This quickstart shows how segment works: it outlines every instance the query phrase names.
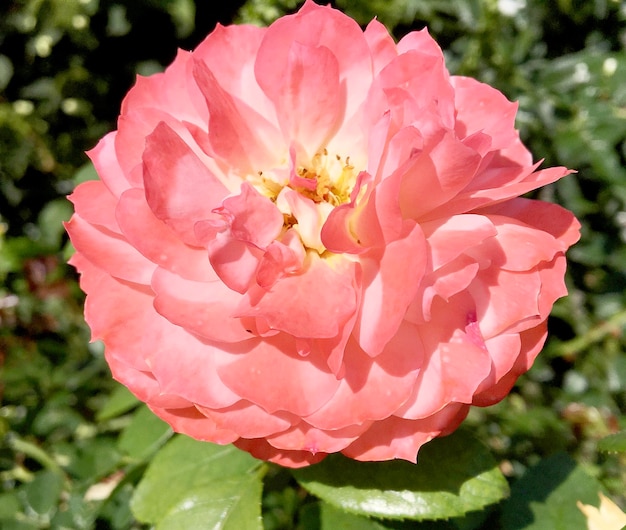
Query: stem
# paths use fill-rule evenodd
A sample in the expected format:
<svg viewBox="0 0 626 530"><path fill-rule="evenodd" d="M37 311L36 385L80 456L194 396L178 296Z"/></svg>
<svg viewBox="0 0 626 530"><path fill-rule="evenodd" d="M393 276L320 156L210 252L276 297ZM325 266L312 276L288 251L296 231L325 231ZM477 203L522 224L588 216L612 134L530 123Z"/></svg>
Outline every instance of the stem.
<svg viewBox="0 0 626 530"><path fill-rule="evenodd" d="M594 343L599 342L608 335L618 336L622 334L624 326L626 328L626 310L622 310L607 320L591 328L583 335L572 339L557 346L558 355L565 356L573 355L581 352Z"/></svg>
<svg viewBox="0 0 626 530"><path fill-rule="evenodd" d="M52 457L47 454L44 450L34 444L20 438L14 435L8 437L8 444L14 451L22 453L38 462L44 467L52 471L62 473L61 467L56 463Z"/></svg>

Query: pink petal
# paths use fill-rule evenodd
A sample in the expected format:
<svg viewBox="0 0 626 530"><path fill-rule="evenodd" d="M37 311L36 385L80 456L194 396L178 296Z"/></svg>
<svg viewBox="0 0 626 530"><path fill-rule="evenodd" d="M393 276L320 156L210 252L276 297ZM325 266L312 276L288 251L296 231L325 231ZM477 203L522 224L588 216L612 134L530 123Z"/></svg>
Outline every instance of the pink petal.
<svg viewBox="0 0 626 530"><path fill-rule="evenodd" d="M220 181L213 175L184 141L165 123L160 123L146 139L146 146L143 156L146 199L155 216L167 224L188 244L198 244L193 231L193 225L199 220L208 218L214 208L218 207L228 191Z"/></svg>
<svg viewBox="0 0 626 530"><path fill-rule="evenodd" d="M228 288L239 293L245 293L251 286L264 252L251 244L232 238L229 232L218 234L208 245L209 260L215 272Z"/></svg>
<svg viewBox="0 0 626 530"><path fill-rule="evenodd" d="M92 161L97 172L101 180L113 195L117 197L124 191L131 186L118 161L115 150L115 145L116 137L118 133L114 131L109 133L102 138L94 148L86 153Z"/></svg>
<svg viewBox="0 0 626 530"><path fill-rule="evenodd" d="M343 100L345 96L340 88L338 60L328 48L321 46L306 46L296 41L292 43L288 53L286 67L281 76L282 81L281 88L273 100L284 137L290 141L294 141L303 148L308 157L312 157L320 148L325 146L338 125L345 104Z"/></svg>
<svg viewBox="0 0 626 530"><path fill-rule="evenodd" d="M500 401L508 394L520 375L528 371L532 365L534 360L541 350L546 339L547 335L547 326L544 321L541 324L524 332L520 333L521 344L520 353L516 359L514 364L510 371L499 379L498 383L478 393L474 398L473 404L479 406L490 406Z"/></svg>
<svg viewBox="0 0 626 530"><path fill-rule="evenodd" d="M373 19L367 26L364 32L364 36L370 50L374 64L374 74L378 74L383 67L394 59L398 54L395 43L385 26L376 19Z"/></svg>
<svg viewBox="0 0 626 530"><path fill-rule="evenodd" d="M513 332L516 326L523 324L525 329L530 326L525 322L529 321L535 326L540 316L538 301L541 288L541 279L538 271L520 272L507 271L493 267L483 271L477 276L477 280L470 285L468 289L476 304L476 310L483 334L487 338L491 338L503 332Z"/></svg>
<svg viewBox="0 0 626 530"><path fill-rule="evenodd" d="M420 281L424 273L427 257L426 241L419 225L407 221L403 237L387 245L380 255L372 255L361 259L363 270L363 292L359 319L355 329L355 333L360 346L369 355L373 357L379 354L397 331L409 305L417 293Z"/></svg>
<svg viewBox="0 0 626 530"><path fill-rule="evenodd" d="M455 130L462 139L480 131L492 138L492 150L499 150L507 147L519 137L515 127L515 119L519 104L508 101L502 93L488 85L468 77L452 76L450 80L454 88L455 105L457 110ZM525 166L531 164L532 160L527 159L517 161Z"/></svg>
<svg viewBox="0 0 626 530"><path fill-rule="evenodd" d="M175 432L179 432L201 441L208 441L219 444L224 445L234 442L239 438L236 432L224 429L220 429L212 419L206 417L194 407L190 407L185 409L173 409L163 408L156 406L150 406L151 410L159 417L169 424Z"/></svg>
<svg viewBox="0 0 626 530"><path fill-rule="evenodd" d="M221 380L218 374L219 367L229 362L238 355L227 353L226 343L212 344L197 337L182 328L171 323L153 310L151 317L146 319L141 347L146 356L146 361L159 384L163 393L180 396L192 403L212 408L224 408L232 405L241 399L239 395L231 391Z"/></svg>
<svg viewBox="0 0 626 530"><path fill-rule="evenodd" d="M220 429L231 430L238 433L238 435L244 438L260 438L270 436L285 431L291 427L292 423L300 421L289 413L276 413L270 414L251 402L241 401L231 406L221 409L212 409L200 406L197 407L200 412L215 423Z"/></svg>
<svg viewBox="0 0 626 530"><path fill-rule="evenodd" d="M206 251L184 244L167 225L155 217L147 204L143 190L134 188L126 191L121 196L115 212L121 230L128 241L148 259L159 266L185 278L200 281L216 280L216 276L211 269Z"/></svg>
<svg viewBox="0 0 626 530"><path fill-rule="evenodd" d="M216 368L221 379L238 396L258 405L268 412L286 411L299 416L309 415L327 402L337 389L339 382L326 366L325 359L314 352L303 358L297 353L294 339L285 335L281 334L277 336L246 342L245 355L239 355L230 363Z"/></svg>
<svg viewBox="0 0 626 530"><path fill-rule="evenodd" d="M510 271L527 271L532 269L542 262L548 262L552 260L556 253L563 251L568 247L545 231L539 230L511 218L494 215L490 215L489 218L497 230L497 235L493 238L484 242L482 246L475 249L473 255L488 258L494 265Z"/></svg>
<svg viewBox="0 0 626 530"><path fill-rule="evenodd" d="M396 415L412 419L424 418L438 411L451 402L471 403L475 392L480 384L491 372L491 359L484 346L483 337L482 322L479 317L480 329L474 330L468 329L468 323L476 320L472 299L464 292L451 298L447 303L437 298L432 302L431 320L418 328L424 347L425 359L411 396L402 407L396 411Z"/></svg>
<svg viewBox="0 0 626 530"><path fill-rule="evenodd" d="M230 167L243 175L256 173L263 168L275 166L277 161L276 153L281 151L276 147L281 145L280 136L277 129L251 107L223 89L214 74L204 62L196 59L194 63L194 76L205 99L210 113L208 132L210 143L216 155L224 160Z"/></svg>
<svg viewBox="0 0 626 530"><path fill-rule="evenodd" d="M304 257L304 250L299 242L294 241L294 246L298 244L299 248L294 248L278 241L274 241L268 248L260 262L256 276L256 281L263 289L270 290L275 283L286 274L295 273L300 270Z"/></svg>
<svg viewBox="0 0 626 530"><path fill-rule="evenodd" d="M400 458L415 463L417 462L417 455L421 446L433 439L445 430L454 428L460 424L467 414L469 407L456 404L452 404L432 416L419 420L406 420L392 416L382 421L375 423L351 445L341 452L345 455L356 460L369 461L380 461Z"/></svg>
<svg viewBox="0 0 626 530"><path fill-rule="evenodd" d="M214 75L225 92L234 96L241 101L251 103L254 109L270 121L275 119L273 106L258 85L254 73L254 65L258 49L267 29L249 25L236 25L224 26L217 24L216 28L207 37L193 52L194 57L202 61Z"/></svg>
<svg viewBox="0 0 626 530"><path fill-rule="evenodd" d="M298 468L307 466L319 462L324 459L327 455L326 453L318 453L314 455L308 451L300 451L280 450L269 445L265 439L246 439L242 438L233 443L240 449L248 452L258 459L273 462L282 466L290 468Z"/></svg>
<svg viewBox="0 0 626 530"><path fill-rule="evenodd" d="M268 443L277 449L288 450L302 450L310 452L314 455L318 453L333 453L342 450L355 440L363 432L369 427L369 423L361 425L351 425L347 427L330 431L326 431L315 428L302 421L292 427L287 431L267 437Z"/></svg>
<svg viewBox="0 0 626 530"><path fill-rule="evenodd" d="M92 263L96 266L114 277L139 284L148 285L153 272L156 266L136 250L124 237L105 228L101 228L90 224L75 213L65 226L74 247Z"/></svg>
<svg viewBox="0 0 626 530"><path fill-rule="evenodd" d="M501 215L513 218L528 225L547 232L560 241L563 248L567 248L577 242L580 237L580 224L571 212L556 204L540 201L521 198L516 198L509 201L484 209L483 213Z"/></svg>
<svg viewBox="0 0 626 530"><path fill-rule="evenodd" d="M427 239L432 267L435 271L453 260L466 251L497 235L497 229L488 217L480 215L467 214L465 215L458 215L423 223L421 225Z"/></svg>
<svg viewBox="0 0 626 530"><path fill-rule="evenodd" d="M471 180L480 162L480 156L450 134L446 134L431 150L422 154L416 161L411 171L405 176L400 192L400 202L403 216L418 220L437 207L446 203L460 192Z"/></svg>
<svg viewBox="0 0 626 530"><path fill-rule="evenodd" d="M117 199L108 189L102 181L88 181L79 184L68 198L74 205L76 214L92 225L97 225L119 234L120 229L115 218L115 210L117 203Z"/></svg>
<svg viewBox="0 0 626 530"><path fill-rule="evenodd" d="M282 90L281 85L275 81L282 78L288 69L289 57L292 43L297 42L304 46L313 48L324 47L337 59L340 79L345 88L346 116L352 116L365 97L372 79L371 60L369 48L362 31L356 22L342 13L327 6L320 6L309 0L296 14L279 18L269 27L258 52L255 68L255 72L258 83L271 100L276 103Z"/></svg>
<svg viewBox="0 0 626 530"><path fill-rule="evenodd" d="M325 405L305 419L310 424L318 428L331 430L361 424L375 420L382 420L395 412L411 395L423 358L422 346L415 328L411 324L403 323L398 332L389 342L381 354L372 359L353 342L348 343L344 358L346 372L336 393Z"/></svg>
<svg viewBox="0 0 626 530"><path fill-rule="evenodd" d="M229 289L219 281L207 282L192 281L184 279L162 268L158 268L155 272L152 279L152 287L156 295L154 299L154 307L158 313L174 324L209 340L220 342L238 342L250 339L254 336L247 330L243 320L232 316L240 297L237 293Z"/></svg>
<svg viewBox="0 0 626 530"><path fill-rule="evenodd" d="M283 331L295 337L310 338L332 338L337 336L345 323L356 311L356 296L354 282L356 264L339 257L329 260L321 259L316 254L311 254L308 266L299 273L284 277L266 292L259 289L246 294L239 305L236 315L254 317L263 320L269 328Z"/></svg>
<svg viewBox="0 0 626 530"><path fill-rule="evenodd" d="M264 249L275 239L279 236L282 230L284 221L282 214L271 200L263 196L247 182L241 184L241 194L228 197L224 200L222 208L217 209L218 213L223 210L227 212L231 220L230 227L231 237L243 241Z"/></svg>

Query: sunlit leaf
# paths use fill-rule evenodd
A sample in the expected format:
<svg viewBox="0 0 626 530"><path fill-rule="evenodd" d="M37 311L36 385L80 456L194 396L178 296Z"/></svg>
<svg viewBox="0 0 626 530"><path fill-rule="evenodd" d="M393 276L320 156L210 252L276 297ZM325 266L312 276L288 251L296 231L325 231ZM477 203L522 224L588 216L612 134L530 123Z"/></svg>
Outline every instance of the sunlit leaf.
<svg viewBox="0 0 626 530"><path fill-rule="evenodd" d="M131 501L131 510L140 521L155 524L158 530L181 529L189 530L209 528L219 530L262 529L260 511L262 463L231 445L223 446L193 440L183 436L176 436L156 454Z"/></svg>
<svg viewBox="0 0 626 530"><path fill-rule="evenodd" d="M459 432L451 436L436 440L423 447L420 451L417 465L402 461L395 461L380 463L358 462L333 454L318 464L294 471L294 475L303 487L330 504L352 513L385 518L426 520L456 517L498 502L508 495L508 485L489 452L481 443L463 433Z"/></svg>

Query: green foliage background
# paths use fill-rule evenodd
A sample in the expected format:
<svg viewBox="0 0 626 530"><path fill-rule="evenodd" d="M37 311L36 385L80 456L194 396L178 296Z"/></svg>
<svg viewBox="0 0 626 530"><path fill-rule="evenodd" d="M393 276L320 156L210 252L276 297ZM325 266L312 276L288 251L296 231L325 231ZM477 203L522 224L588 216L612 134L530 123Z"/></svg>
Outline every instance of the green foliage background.
<svg viewBox="0 0 626 530"><path fill-rule="evenodd" d="M197 528L194 517L207 517L206 512L168 513L170 524L144 508L152 500L149 479L138 485L158 449L171 437L170 430L110 379L100 344L88 344L89 333L82 319L82 299L73 270L64 263L70 252L62 224L72 213L65 197L77 183L93 175L83 152L114 126L121 100L136 75L159 71L173 59L177 47L192 49L217 23L244 22L264 25L299 6L295 0L251 0L220 7L203 0L18 0L0 4L0 527L12 530L48 528L137 529L156 522L159 528ZM542 199L554 201L574 211L583 224L582 240L569 254L569 297L558 302L550 322L551 340L533 368L499 406L474 410L463 427L486 445L511 486L511 498L491 508L441 522L370 520L344 511L348 497L327 504L314 477L294 476L284 470L226 455L242 466L233 484L243 491L238 503L259 519L245 495L260 496L256 480L263 481L262 524L266 529L395 528L568 528L586 528L574 501L597 503L597 491L604 491L626 509L626 442L622 435L601 439L626 428L626 244L626 2L611 0L336 0L335 5L364 25L375 16L398 37L426 25L446 52L448 68L455 74L469 75L494 85L520 104L518 123L527 146L548 165L565 165L579 172L539 192ZM246 528L230 515L215 528Z"/></svg>

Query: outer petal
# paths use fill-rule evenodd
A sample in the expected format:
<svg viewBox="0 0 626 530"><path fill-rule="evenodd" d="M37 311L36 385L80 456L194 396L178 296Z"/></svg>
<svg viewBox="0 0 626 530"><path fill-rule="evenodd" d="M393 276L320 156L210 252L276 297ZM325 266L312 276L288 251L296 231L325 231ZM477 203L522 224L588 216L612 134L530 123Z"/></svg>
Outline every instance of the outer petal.
<svg viewBox="0 0 626 530"><path fill-rule="evenodd" d="M423 347L414 326L405 322L380 355L373 359L367 355L353 342L347 344L345 355L346 372L337 391L330 401L311 415L305 418L308 423L321 429L333 429L346 427L353 424L363 424L372 420L382 420L395 412L410 397L423 361Z"/></svg>
<svg viewBox="0 0 626 530"><path fill-rule="evenodd" d="M258 405L268 412L286 411L299 416L305 416L311 414L329 400L339 386L339 382L327 368L324 357L313 351L305 358L297 354L295 342L290 336L278 335L273 337L245 342L246 347L240 350L246 355L239 355L231 362L216 369L220 378L236 395Z"/></svg>
<svg viewBox="0 0 626 530"><path fill-rule="evenodd" d="M292 424L299 422L298 418L288 413L280 412L269 414L257 405L243 400L231 406L220 409L215 409L197 406L198 410L209 419L213 420L220 429L230 430L238 433L239 436L246 438L264 438L285 431L290 428Z"/></svg>
<svg viewBox="0 0 626 530"><path fill-rule="evenodd" d="M294 468L298 468L317 463L324 459L328 455L325 453L320 453L314 454L305 450L298 451L290 450L282 450L274 448L265 439L254 439L248 440L243 438L233 443L237 447L248 452L257 458L276 463L285 467Z"/></svg>
<svg viewBox="0 0 626 530"><path fill-rule="evenodd" d="M365 97L372 78L372 69L369 48L362 31L355 21L328 6L320 6L309 0L297 14L280 18L269 27L258 52L255 68L255 72L258 83L272 101L277 102L282 89L276 80L281 79L287 69L288 59L292 43L296 41L303 45L313 47L324 46L337 58L341 81L345 86L346 116L352 116Z"/></svg>
<svg viewBox="0 0 626 530"><path fill-rule="evenodd" d="M96 266L116 278L145 285L149 284L153 272L156 266L143 256L120 235L111 231L90 224L75 214L65 226L69 234L74 247Z"/></svg>
<svg viewBox="0 0 626 530"><path fill-rule="evenodd" d="M216 276L211 269L206 251L184 244L167 225L155 217L147 204L143 190L134 188L124 192L113 211L119 224L120 229L130 244L138 250L153 263L185 278L201 281L215 280Z"/></svg>
<svg viewBox="0 0 626 530"><path fill-rule="evenodd" d="M356 460L371 461L379 461L400 458L416 463L419 448L443 432L450 432L458 426L468 413L469 406L454 404L447 407L436 414L419 421L405 420L392 416L382 421L375 423L351 445L341 452L345 455Z"/></svg>
<svg viewBox="0 0 626 530"><path fill-rule="evenodd" d="M239 342L252 338L252 334L246 330L243 320L232 316L238 302L239 294L229 289L219 281L205 282L198 282L186 280L164 269L160 268L155 271L152 280L152 287L155 293L154 308L172 323L207 339L220 342Z"/></svg>
<svg viewBox="0 0 626 530"><path fill-rule="evenodd" d="M239 438L236 432L219 428L213 420L206 417L194 407L190 407L185 409L171 409L154 406L150 406L152 411L171 426L175 432L180 432L199 440L204 441L209 441L220 444L226 444L234 442Z"/></svg>

